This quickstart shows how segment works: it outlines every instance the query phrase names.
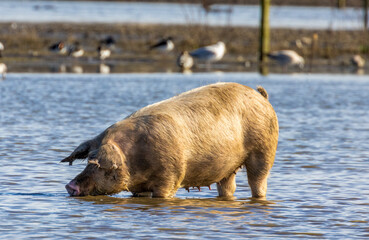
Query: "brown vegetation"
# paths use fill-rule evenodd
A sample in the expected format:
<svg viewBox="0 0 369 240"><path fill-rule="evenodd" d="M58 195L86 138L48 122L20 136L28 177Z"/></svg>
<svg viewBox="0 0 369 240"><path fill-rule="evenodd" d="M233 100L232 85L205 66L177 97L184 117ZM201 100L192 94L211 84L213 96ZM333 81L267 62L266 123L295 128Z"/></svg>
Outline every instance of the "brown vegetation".
<svg viewBox="0 0 369 240"><path fill-rule="evenodd" d="M227 52L222 62L231 64L246 61L252 64L257 62L258 50L258 29L247 27L215 27L200 25L161 25L127 24L102 24L24 23L0 23L0 30L1 41L6 45L3 61L7 63L10 69L17 71L17 64L26 63L30 64L38 62L68 61L66 56L59 56L47 50L50 45L61 40L71 43L78 40L86 51L85 56L78 61L85 63L90 59L97 59L97 47L99 41L110 34L117 40L116 49L106 62L111 64L126 63L158 62L159 61L175 65L175 59L182 50L191 50L204 45L215 43L220 40L225 41L227 48ZM351 55L360 54L367 58L369 51L369 33L361 30L343 31L291 29L271 29L271 50L290 49L295 50L306 59L310 59L313 53L310 44L300 48L296 46L295 41L304 37L311 38L315 32L319 35L314 56L320 64L339 65L347 62ZM150 45L165 36L173 36L176 47L173 53L165 55L152 52L148 50Z"/></svg>

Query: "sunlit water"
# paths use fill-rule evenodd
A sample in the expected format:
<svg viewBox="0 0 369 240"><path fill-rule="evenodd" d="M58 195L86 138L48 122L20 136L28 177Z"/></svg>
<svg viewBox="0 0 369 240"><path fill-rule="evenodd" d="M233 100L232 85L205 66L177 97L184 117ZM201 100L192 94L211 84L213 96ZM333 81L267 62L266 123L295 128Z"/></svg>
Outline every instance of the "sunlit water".
<svg viewBox="0 0 369 240"><path fill-rule="evenodd" d="M368 76L340 75L272 75L265 78L255 74L208 74L187 75L173 74L125 74L104 76L94 75L9 74L8 79L0 82L0 220L0 239L38 239L42 238L63 239L215 239L264 238L349 239L369 237L369 170L368 166L369 150L369 80ZM187 90L218 81L232 81L255 87L260 84L267 89L272 104L278 114L280 126L280 139L275 163L269 181L267 201L252 201L244 170L237 175L236 201L225 201L217 198L216 188L187 191L180 189L175 199L132 198L128 192L112 196L69 198L63 186L83 169L85 162L71 166L58 162L66 156L81 142L94 136L116 121L121 119L133 111L148 104L162 100Z"/></svg>
<svg viewBox="0 0 369 240"><path fill-rule="evenodd" d="M212 5L212 11L206 13L200 4L145 3L129 2L63 1L17 0L0 0L0 22L18 21L33 22L90 22L113 23L147 23L170 24L197 24L247 26L258 26L260 17L260 6L230 5ZM315 29L325 29L329 28L338 29L357 29L363 27L363 9L347 8L341 9L326 7L310 7L272 6L270 12L270 26L275 27L310 28Z"/></svg>

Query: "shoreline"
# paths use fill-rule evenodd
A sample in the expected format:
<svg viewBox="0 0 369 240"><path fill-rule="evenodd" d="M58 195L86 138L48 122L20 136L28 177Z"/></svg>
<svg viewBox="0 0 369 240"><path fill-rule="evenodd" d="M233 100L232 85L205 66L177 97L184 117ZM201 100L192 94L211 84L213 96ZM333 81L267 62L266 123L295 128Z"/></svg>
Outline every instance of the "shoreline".
<svg viewBox="0 0 369 240"><path fill-rule="evenodd" d="M50 23L0 23L0 41L4 43L5 49L3 56L0 60L8 65L8 72L73 72L74 65L84 72L100 72L101 64L109 67L110 73L119 72L175 72L179 70L175 64L177 57L182 50L192 50L202 46L215 43L220 40L225 41L227 48L227 53L221 61L213 65L211 70L228 71L258 71L258 28L246 27L218 27L199 25L160 25L138 24ZM305 58L305 68L301 70L292 68L286 71L307 72L349 72L353 71L350 61L351 55L358 54L369 60L369 33L361 30L337 30L273 29L271 31L271 50L293 49ZM84 56L78 59L66 56L62 56L48 51L48 47L59 41L64 41L69 44L79 41L86 52ZM99 41L109 35L113 36L117 43L112 56L103 62L99 61L96 49ZM149 46L166 36L173 36L176 47L172 53L166 54L160 54L148 50ZM296 44L296 40L312 38L313 34L319 35L314 52L311 44L299 48ZM285 71L275 64L270 62L270 72L276 72ZM204 64L199 64L193 71L209 71ZM362 71L369 72L367 63Z"/></svg>

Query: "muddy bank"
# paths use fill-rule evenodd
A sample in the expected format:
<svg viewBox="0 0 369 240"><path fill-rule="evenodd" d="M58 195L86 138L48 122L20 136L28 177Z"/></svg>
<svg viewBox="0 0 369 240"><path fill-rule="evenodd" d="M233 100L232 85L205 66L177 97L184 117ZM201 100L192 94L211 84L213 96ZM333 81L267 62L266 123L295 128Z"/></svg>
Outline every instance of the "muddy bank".
<svg viewBox="0 0 369 240"><path fill-rule="evenodd" d="M24 23L0 23L0 41L4 43L6 48L0 61L5 62L8 66L9 71L19 72L24 71L45 71L51 68L58 72L60 68L69 69L75 66L82 66L84 72L97 72L100 67L100 63L109 66L112 72L150 71L176 71L175 61L179 53L184 50L190 50L222 40L226 43L227 52L222 60L214 66L223 71L244 71L257 69L258 49L258 29L242 27L216 27L193 25L149 25L127 24L82 24L42 23L38 24ZM306 59L306 65L303 71L322 71L322 69L335 69L339 71L344 67L349 67L349 58L355 54L360 54L365 58L369 58L369 33L362 31L299 30L295 29L271 29L271 50L291 49L296 51ZM48 50L49 46L59 41L65 41L68 45L78 41L85 50L84 56L78 59L53 53ZM116 45L111 57L101 63L97 56L97 48L99 41L110 35L116 40ZM149 50L149 46L166 36L174 36L175 50L168 54L161 54ZM318 34L318 39L313 49L311 42L313 34ZM205 65L199 64L196 69L201 70ZM296 40L302 40L303 44L297 44Z"/></svg>

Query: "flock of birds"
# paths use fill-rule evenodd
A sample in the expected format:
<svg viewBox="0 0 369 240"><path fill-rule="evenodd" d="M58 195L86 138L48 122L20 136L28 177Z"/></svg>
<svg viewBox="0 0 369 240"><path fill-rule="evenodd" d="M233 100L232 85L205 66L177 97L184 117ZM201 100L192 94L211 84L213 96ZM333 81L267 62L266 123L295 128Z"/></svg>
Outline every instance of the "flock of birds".
<svg viewBox="0 0 369 240"><path fill-rule="evenodd" d="M75 44L69 46L64 43L63 41L59 41L49 47L49 51L57 53L63 55L67 55L76 58L82 57L85 53L84 49L81 47L79 42L78 41L74 43ZM109 57L110 57L112 49L114 49L115 43L115 41L112 36L109 36L105 39L100 41L97 50L100 60L104 60Z"/></svg>
<svg viewBox="0 0 369 240"><path fill-rule="evenodd" d="M221 60L226 52L226 46L224 42L220 41L215 44L205 46L189 51L182 51L178 57L176 63L183 70L189 70L194 66L195 60L205 62L208 64ZM294 51L290 50L283 50L269 53L267 57L278 62L282 65L296 65L303 67L304 63L304 59ZM83 56L84 52L77 41L74 45L67 46L62 42L58 42L49 47L49 50L57 53L71 56L77 58ZM115 40L110 36L101 41L97 49L100 60L104 60L110 56L115 43ZM164 53L168 53L174 50L175 46L172 37L167 37L150 46L149 49Z"/></svg>
<svg viewBox="0 0 369 240"><path fill-rule="evenodd" d="M194 59L195 59L209 63L218 61L222 59L226 51L225 43L221 42L211 45L202 47L189 52L190 51L184 51L178 56L177 60L177 64L181 69L186 70L191 69L194 65ZM76 58L83 56L84 52L79 43L77 42L70 46L65 45L64 42L60 41L50 46L49 50L63 55L67 55ZM112 52L115 48L115 41L110 35L107 38L99 42L97 49L99 60L105 60L111 56ZM168 37L157 42L149 47L149 51L150 50L156 51L164 53L168 53L174 50L175 46L172 37Z"/></svg>
<svg viewBox="0 0 369 240"><path fill-rule="evenodd" d="M182 51L178 57L176 62L183 72L189 70L194 66L195 60L206 62L209 66L212 62L216 62L222 59L226 51L226 46L224 42L220 41L215 44L205 46L189 51ZM275 61L284 67L291 66L296 66L303 68L305 63L304 58L296 52L292 50L281 50L279 51L274 51L267 54L270 59ZM67 45L62 41L60 41L48 47L49 51L64 55L67 55L76 58L82 57L85 53L79 42L76 42L72 45ZM115 44L116 42L112 36L108 36L108 37L100 41L97 50L99 59L103 61L111 56L112 52L115 48ZM172 37L168 37L161 40L155 44L150 46L149 49L165 53L171 52L175 47ZM354 55L351 59L351 64L359 68L363 67L365 64L365 60L359 55ZM2 75L2 79L5 79L7 71L7 66L3 63L0 62L0 74ZM5 49L4 44L0 42L0 58L2 57L2 53ZM304 44L301 40L298 43L296 40L296 46Z"/></svg>

